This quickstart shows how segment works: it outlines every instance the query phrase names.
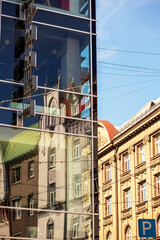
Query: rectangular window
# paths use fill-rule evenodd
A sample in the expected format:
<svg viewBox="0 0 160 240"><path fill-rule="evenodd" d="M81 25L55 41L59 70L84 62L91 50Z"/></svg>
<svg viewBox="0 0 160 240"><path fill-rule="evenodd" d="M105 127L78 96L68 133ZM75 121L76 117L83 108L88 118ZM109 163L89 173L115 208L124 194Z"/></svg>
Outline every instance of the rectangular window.
<svg viewBox="0 0 160 240"><path fill-rule="evenodd" d="M28 200L28 207L30 208L34 208L34 198L33 194L31 195L29 195ZM30 210L29 213L30 216L34 215L34 211L32 210Z"/></svg>
<svg viewBox="0 0 160 240"><path fill-rule="evenodd" d="M79 174L75 176L74 179L74 197L76 197L76 198L81 196L81 175Z"/></svg>
<svg viewBox="0 0 160 240"><path fill-rule="evenodd" d="M72 105L72 115L75 116L78 114L79 114L79 104L78 100L74 100L73 104Z"/></svg>
<svg viewBox="0 0 160 240"><path fill-rule="evenodd" d="M160 135L159 133L156 137L155 135L155 155L156 155L160 154Z"/></svg>
<svg viewBox="0 0 160 240"><path fill-rule="evenodd" d="M112 214L112 200L111 195L109 198L108 196L105 200L105 215L108 216Z"/></svg>
<svg viewBox="0 0 160 240"><path fill-rule="evenodd" d="M79 217L75 218L73 220L73 231L72 238L75 239L78 237L79 225Z"/></svg>
<svg viewBox="0 0 160 240"><path fill-rule="evenodd" d="M145 158L144 149L144 144L142 144L138 146L138 164L145 162Z"/></svg>
<svg viewBox="0 0 160 240"><path fill-rule="evenodd" d="M146 182L141 183L139 184L140 188L140 202L146 201Z"/></svg>
<svg viewBox="0 0 160 240"><path fill-rule="evenodd" d="M55 148L51 150L50 153L49 166L51 168L56 166L56 149Z"/></svg>
<svg viewBox="0 0 160 240"><path fill-rule="evenodd" d="M123 155L123 161L124 169L122 169L126 172L130 170L130 165L129 158L129 154L127 153Z"/></svg>
<svg viewBox="0 0 160 240"><path fill-rule="evenodd" d="M73 148L73 158L75 159L80 158L80 140L78 139L74 141Z"/></svg>
<svg viewBox="0 0 160 240"><path fill-rule="evenodd" d="M111 180L111 168L110 164L106 164L105 167L105 181L107 181Z"/></svg>
<svg viewBox="0 0 160 240"><path fill-rule="evenodd" d="M13 178L13 183L17 183L20 182L20 167L18 167L20 166L16 167L12 170Z"/></svg>
<svg viewBox="0 0 160 240"><path fill-rule="evenodd" d="M49 199L50 197L49 201L50 199L50 205L55 205L56 199L56 184L54 183L50 185L49 188Z"/></svg>
<svg viewBox="0 0 160 240"><path fill-rule="evenodd" d="M13 213L15 213L13 215L15 220L22 218L21 217L21 209L18 209L20 206L21 208L21 200L19 199L13 201L13 206L16 207L17 207L17 209L14 209Z"/></svg>
<svg viewBox="0 0 160 240"><path fill-rule="evenodd" d="M131 206L130 193L130 189L128 189L124 191L125 197L125 209L132 207Z"/></svg>
<svg viewBox="0 0 160 240"><path fill-rule="evenodd" d="M160 195L160 175L159 173L156 177L156 190L157 196Z"/></svg>
<svg viewBox="0 0 160 240"><path fill-rule="evenodd" d="M28 163L28 177L30 178L34 177L34 161L32 161Z"/></svg>

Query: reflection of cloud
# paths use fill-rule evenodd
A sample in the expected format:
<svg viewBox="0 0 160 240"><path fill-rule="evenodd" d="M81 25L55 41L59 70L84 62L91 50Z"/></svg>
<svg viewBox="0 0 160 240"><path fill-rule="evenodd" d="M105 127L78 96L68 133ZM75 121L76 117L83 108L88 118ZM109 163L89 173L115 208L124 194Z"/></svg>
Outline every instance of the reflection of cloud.
<svg viewBox="0 0 160 240"><path fill-rule="evenodd" d="M149 0L135 0L137 1L133 1L132 6L134 8L136 8L143 7L149 3L151 3L151 1ZM151 0L153 1L155 0Z"/></svg>
<svg viewBox="0 0 160 240"><path fill-rule="evenodd" d="M97 33L99 38L102 39L107 39L109 34L106 34L107 26L108 21L123 7L128 0L100 0L98 1L97 12Z"/></svg>
<svg viewBox="0 0 160 240"><path fill-rule="evenodd" d="M98 61L107 60L112 57L115 53L116 52L111 51L107 50L109 51L103 50L102 50L98 52L98 56L97 57Z"/></svg>

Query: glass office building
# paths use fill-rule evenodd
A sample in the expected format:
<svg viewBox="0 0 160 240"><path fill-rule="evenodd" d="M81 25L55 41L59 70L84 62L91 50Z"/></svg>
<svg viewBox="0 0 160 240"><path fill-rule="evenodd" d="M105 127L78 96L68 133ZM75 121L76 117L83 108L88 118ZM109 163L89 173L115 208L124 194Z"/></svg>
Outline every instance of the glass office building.
<svg viewBox="0 0 160 240"><path fill-rule="evenodd" d="M95 0L0 0L0 238L7 239L28 239L32 238L43 239L91 239L99 239L98 233L99 229L98 222L98 182L97 149L97 110L96 67L96 35Z"/></svg>

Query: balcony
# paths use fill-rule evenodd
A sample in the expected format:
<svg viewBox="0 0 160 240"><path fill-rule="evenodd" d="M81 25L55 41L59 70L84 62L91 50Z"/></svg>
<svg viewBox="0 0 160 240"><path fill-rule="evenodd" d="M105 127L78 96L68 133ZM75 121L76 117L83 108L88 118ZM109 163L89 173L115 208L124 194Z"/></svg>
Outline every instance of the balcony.
<svg viewBox="0 0 160 240"><path fill-rule="evenodd" d="M148 202L146 201L142 202L141 202L137 204L136 205L136 213L137 215L141 213L146 212L148 209Z"/></svg>
<svg viewBox="0 0 160 240"><path fill-rule="evenodd" d="M131 217L132 215L132 208L131 207L126 209L125 209L121 211L121 219L124 220Z"/></svg>

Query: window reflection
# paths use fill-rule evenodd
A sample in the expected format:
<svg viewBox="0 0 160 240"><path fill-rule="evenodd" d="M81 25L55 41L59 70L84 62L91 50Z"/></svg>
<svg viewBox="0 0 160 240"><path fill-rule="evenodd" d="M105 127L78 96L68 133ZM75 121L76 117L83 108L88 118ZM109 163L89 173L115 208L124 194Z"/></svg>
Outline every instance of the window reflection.
<svg viewBox="0 0 160 240"><path fill-rule="evenodd" d="M66 10L72 13L80 15L78 14L81 14L87 16L89 15L89 5L88 0L35 0L34 2L38 4L41 4L48 7L58 8L61 9Z"/></svg>

